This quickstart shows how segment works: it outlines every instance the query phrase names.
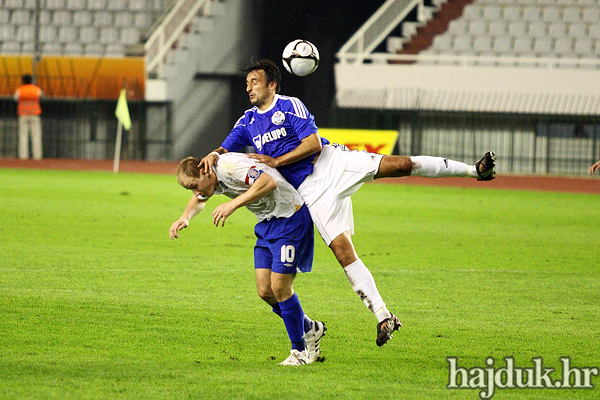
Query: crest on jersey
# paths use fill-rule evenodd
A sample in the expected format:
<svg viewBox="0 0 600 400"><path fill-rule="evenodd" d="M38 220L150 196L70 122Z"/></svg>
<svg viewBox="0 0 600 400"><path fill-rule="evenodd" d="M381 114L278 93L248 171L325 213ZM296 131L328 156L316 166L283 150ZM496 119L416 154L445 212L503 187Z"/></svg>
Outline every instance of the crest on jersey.
<svg viewBox="0 0 600 400"><path fill-rule="evenodd" d="M249 185L253 184L256 179L261 175L261 171L257 170L256 166L252 166L248 171L245 181L246 184Z"/></svg>
<svg viewBox="0 0 600 400"><path fill-rule="evenodd" d="M282 125L285 120L285 116L283 112L279 111L278 111L274 113L271 118L273 124L278 125Z"/></svg>

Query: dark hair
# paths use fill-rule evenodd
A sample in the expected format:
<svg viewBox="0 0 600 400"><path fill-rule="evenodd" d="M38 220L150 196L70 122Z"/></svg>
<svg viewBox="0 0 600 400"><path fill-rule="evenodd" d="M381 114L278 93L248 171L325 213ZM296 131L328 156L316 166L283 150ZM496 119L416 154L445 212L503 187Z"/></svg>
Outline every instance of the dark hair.
<svg viewBox="0 0 600 400"><path fill-rule="evenodd" d="M200 159L192 157L187 157L180 162L177 169L177 179L179 184L183 186L190 191L191 188L184 185L181 178L186 177L194 178L198 179L200 176L200 169L198 166L200 162Z"/></svg>
<svg viewBox="0 0 600 400"><path fill-rule="evenodd" d="M22 76L22 80L23 84L31 84L32 82L32 76L28 74Z"/></svg>
<svg viewBox="0 0 600 400"><path fill-rule="evenodd" d="M252 65L245 68L241 71L247 74L253 71L258 70L264 70L266 76L267 84L274 81L277 85L276 89L276 93L280 93L281 82L282 78L280 70L276 64L272 61L267 59L260 59Z"/></svg>

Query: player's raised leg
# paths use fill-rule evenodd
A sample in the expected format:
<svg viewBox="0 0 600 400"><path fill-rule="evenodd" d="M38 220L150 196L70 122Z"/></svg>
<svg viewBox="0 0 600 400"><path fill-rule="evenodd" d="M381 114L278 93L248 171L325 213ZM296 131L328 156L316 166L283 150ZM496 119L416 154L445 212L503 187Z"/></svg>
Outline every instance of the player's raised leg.
<svg viewBox="0 0 600 400"><path fill-rule="evenodd" d="M440 157L424 156L414 156L410 157L400 156L384 156L381 161L379 169L374 179L386 177L419 176L434 178L443 177L472 177L481 180L492 180L495 176L495 154L492 152L487 152L482 159L474 165L469 165L462 162Z"/></svg>

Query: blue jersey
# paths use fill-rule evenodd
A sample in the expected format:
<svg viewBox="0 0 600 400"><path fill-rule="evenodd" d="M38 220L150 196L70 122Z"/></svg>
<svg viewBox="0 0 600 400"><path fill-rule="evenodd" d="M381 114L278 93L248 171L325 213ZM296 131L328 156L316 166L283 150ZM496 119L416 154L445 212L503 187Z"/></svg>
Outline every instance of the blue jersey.
<svg viewBox="0 0 600 400"><path fill-rule="evenodd" d="M256 107L247 110L237 122L232 130L221 146L231 152L239 151L246 146L253 146L257 154L263 154L275 158L290 152L300 145L301 141L311 135L318 132L313 116L298 98L276 95L272 105L267 111L261 111ZM278 168L279 172L297 189L307 176L313 172L313 161L316 155L312 155L304 159ZM330 143L322 137L322 145Z"/></svg>

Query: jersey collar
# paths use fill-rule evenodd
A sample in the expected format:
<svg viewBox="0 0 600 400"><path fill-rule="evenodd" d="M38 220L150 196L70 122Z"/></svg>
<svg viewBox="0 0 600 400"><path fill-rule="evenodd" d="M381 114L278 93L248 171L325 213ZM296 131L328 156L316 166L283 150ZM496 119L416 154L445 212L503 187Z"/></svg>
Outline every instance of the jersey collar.
<svg viewBox="0 0 600 400"><path fill-rule="evenodd" d="M274 98L272 103L267 110L263 111L261 111L257 106L257 111L259 114L263 114L267 113L272 110L275 106L280 95L276 94L275 93Z"/></svg>

